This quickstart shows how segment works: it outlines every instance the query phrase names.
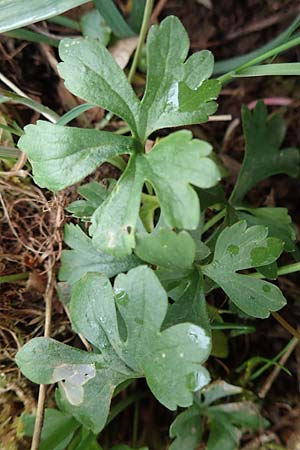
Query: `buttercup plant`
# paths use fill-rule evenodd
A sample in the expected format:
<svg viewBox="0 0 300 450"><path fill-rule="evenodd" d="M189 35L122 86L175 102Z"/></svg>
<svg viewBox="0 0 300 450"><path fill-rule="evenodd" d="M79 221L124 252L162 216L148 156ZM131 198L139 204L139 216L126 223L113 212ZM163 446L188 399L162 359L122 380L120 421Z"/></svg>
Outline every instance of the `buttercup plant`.
<svg viewBox="0 0 300 450"><path fill-rule="evenodd" d="M205 294L220 287L240 312L255 318L265 318L285 305L286 301L278 286L259 278L276 278L278 271L276 262L283 250L294 251L294 234L287 211L283 209L248 208L243 202L246 193L259 181L277 173L298 174L299 149L279 150L284 134L281 116L275 116L268 122L266 107L260 102L253 112L243 109L243 122L246 144L246 153L240 174L232 194L227 202L219 184L221 177L219 164L210 144L194 138L189 130L175 131L155 142L151 151L145 152L145 144L150 135L160 129L191 125L207 121L217 108L216 100L221 88L220 80L211 78L214 63L212 54L205 50L188 57L189 43L187 34L179 19L171 16L151 28L147 40L147 82L142 101L138 98L123 72L101 42L89 38L62 40L59 49L61 60L59 71L70 91L90 103L102 107L124 120L131 129L131 137L121 136L111 132L77 128L43 121L25 127L25 133L19 141L19 147L27 154L32 166L35 183L56 192L77 183L106 161L113 162L122 155L129 155L126 167L118 181L105 189L100 183L92 182L78 189L84 199L68 206L74 215L89 223L89 237L79 225L68 224L65 228L65 242L71 249L63 251L59 279L68 284L71 294L69 306L73 330L85 337L92 347L91 352L73 348L49 338L36 338L30 341L18 352L16 360L23 374L35 383L48 384L58 382L59 407L94 433L101 431L106 423L112 397L116 387L127 380L145 377L151 391L162 404L171 410L181 407L191 407L192 415L207 414L201 406L193 406L195 394L210 382L210 375L204 365L211 352L214 327L209 315ZM218 221L204 223L204 209L217 204L223 208L217 218L224 221L210 236L205 244L201 235ZM178 420L171 428L171 435L178 438ZM258 153L264 147L264 160ZM238 272L253 269L251 273Z"/></svg>

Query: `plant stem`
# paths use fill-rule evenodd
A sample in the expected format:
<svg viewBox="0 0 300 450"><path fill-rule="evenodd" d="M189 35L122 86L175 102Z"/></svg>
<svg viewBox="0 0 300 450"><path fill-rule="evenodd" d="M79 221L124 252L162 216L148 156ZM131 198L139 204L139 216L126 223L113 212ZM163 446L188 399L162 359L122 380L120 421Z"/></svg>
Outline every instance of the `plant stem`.
<svg viewBox="0 0 300 450"><path fill-rule="evenodd" d="M225 217L226 213L226 208L225 208L219 212L219 213L214 216L204 224L203 229L203 233L205 233L207 231L224 217Z"/></svg>
<svg viewBox="0 0 300 450"><path fill-rule="evenodd" d="M25 273L20 273L8 275L0 276L0 284L5 283L12 283L17 282L23 280L27 280L29 276L30 273L28 272L23 272Z"/></svg>
<svg viewBox="0 0 300 450"><path fill-rule="evenodd" d="M135 52L132 64L129 72L128 79L129 83L131 83L134 77L141 54L144 43L148 29L152 11L154 0L147 0L146 3L144 13L143 20L139 36L139 39L136 51Z"/></svg>
<svg viewBox="0 0 300 450"><path fill-rule="evenodd" d="M296 263L294 263L279 267L277 273L278 277L279 276L285 275L297 272L300 272L300 263L298 262ZM255 278L263 279L266 278L265 276L258 272L257 272L247 275Z"/></svg>
<svg viewBox="0 0 300 450"><path fill-rule="evenodd" d="M282 368L288 359L299 343L299 339L298 339L294 337L289 343L285 353L282 355L277 366L274 369L267 378L264 384L257 395L261 398L265 398L265 397L270 389L275 379L276 379Z"/></svg>
<svg viewBox="0 0 300 450"><path fill-rule="evenodd" d="M227 82L231 81L234 75L235 74L244 69L260 63L269 58L285 51L291 48L300 44L300 37L297 37L281 45L270 50L243 64L234 70L227 73L217 78L222 84L226 84Z"/></svg>
<svg viewBox="0 0 300 450"><path fill-rule="evenodd" d="M44 419L44 411L46 396L46 385L41 384L39 390L38 402L37 406L36 417L33 436L31 446L31 450L39 450L42 430ZM49 261L47 286L44 297L45 303L45 316L44 337L51 337L51 325L52 305L52 301L54 286L54 278L52 268Z"/></svg>

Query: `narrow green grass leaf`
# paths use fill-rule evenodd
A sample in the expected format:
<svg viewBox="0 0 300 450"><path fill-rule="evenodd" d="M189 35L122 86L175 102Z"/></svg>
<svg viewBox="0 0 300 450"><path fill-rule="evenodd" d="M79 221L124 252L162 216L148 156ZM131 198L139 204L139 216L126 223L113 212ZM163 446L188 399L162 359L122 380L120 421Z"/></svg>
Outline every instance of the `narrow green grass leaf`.
<svg viewBox="0 0 300 450"><path fill-rule="evenodd" d="M300 63L278 63L274 64L268 64L252 66L245 69L239 71L239 72L232 75L234 77L246 77L269 76L279 76L296 75L300 75Z"/></svg>
<svg viewBox="0 0 300 450"><path fill-rule="evenodd" d="M30 0L30 6L27 1L21 0L0 0L0 31L1 33L34 23L62 13L68 10L87 2L89 0Z"/></svg>
<svg viewBox="0 0 300 450"><path fill-rule="evenodd" d="M70 122L78 117L82 114L90 109L98 105L93 104L85 103L87 104L82 104L75 107L60 117L56 124L61 126L66 125Z"/></svg>
<svg viewBox="0 0 300 450"><path fill-rule="evenodd" d="M48 36L43 35L37 32L29 30L22 28L20 28L15 30L9 31L4 33L6 36L21 40L23 40L31 42L41 43L45 43L51 46L58 47L59 43L59 39L55 39Z"/></svg>

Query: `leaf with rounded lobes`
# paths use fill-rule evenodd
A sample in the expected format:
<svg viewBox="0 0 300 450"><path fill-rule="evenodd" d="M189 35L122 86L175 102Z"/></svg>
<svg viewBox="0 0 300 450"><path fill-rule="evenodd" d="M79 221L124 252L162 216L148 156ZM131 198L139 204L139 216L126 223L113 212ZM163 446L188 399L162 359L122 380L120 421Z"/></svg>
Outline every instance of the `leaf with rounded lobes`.
<svg viewBox="0 0 300 450"><path fill-rule="evenodd" d="M55 125L44 121L38 121L36 125L29 125L25 127L25 133L20 139L18 143L19 148L26 153L32 165L35 182L40 186L55 191L62 189L79 181L92 172L101 164L114 156L126 153L129 154L133 153L135 149L135 144L132 138L121 136L108 132Z"/></svg>
<svg viewBox="0 0 300 450"><path fill-rule="evenodd" d="M204 294L204 286L202 274L200 274L198 270L192 270L187 278L181 282L177 291L178 295L174 299L174 303L169 306L167 314L163 324L163 329L174 324L189 322L200 326L206 330L207 335L211 336L211 333L206 301ZM182 291L180 292L180 286Z"/></svg>
<svg viewBox="0 0 300 450"><path fill-rule="evenodd" d="M284 173L292 177L297 177L299 173L300 156L299 149L295 148L290 148L279 150L285 134L285 129L283 119L281 115L273 115L271 119L267 121L267 109L263 102L258 102L252 113L245 105L242 110L242 116L245 139L245 154L241 170L230 198L230 202L235 205L241 203L246 193L260 181L265 179L273 175Z"/></svg>
<svg viewBox="0 0 300 450"><path fill-rule="evenodd" d="M173 422L170 427L170 437L175 439L169 448L169 450L196 450L199 445L201 439L202 433L202 420L197 407L193 406L179 414Z"/></svg>
<svg viewBox="0 0 300 450"><path fill-rule="evenodd" d="M68 205L65 209L73 214L73 217L79 218L83 221L88 221L89 223L92 215L95 211L102 203L111 191L116 182L117 181L113 179L109 179L109 185L104 187L104 185L100 182L93 181L89 183L83 185L78 188L77 191L85 200L76 200Z"/></svg>
<svg viewBox="0 0 300 450"><path fill-rule="evenodd" d="M192 392L196 391L209 382L209 376L206 370L200 365L208 356L210 352L210 338L202 328L187 322L160 331L167 309L167 295L151 269L144 265L132 270L126 275L120 274L115 281L115 289L117 293L117 306L127 326L127 338L126 345L129 355L134 355L136 362L144 371L149 387L160 402L170 409L176 409L176 406L189 406L192 402ZM155 307L153 302L155 296Z"/></svg>
<svg viewBox="0 0 300 450"><path fill-rule="evenodd" d="M200 405L208 406L220 399L234 395L240 394L244 391L241 387L230 384L222 380L218 380L212 383L205 387L201 393L201 398L204 398L200 402L196 402Z"/></svg>
<svg viewBox="0 0 300 450"><path fill-rule="evenodd" d="M123 72L107 49L98 41L91 38L79 39L62 39L59 48L60 57L63 61L58 67L61 75L65 80L66 87L73 93L91 103L96 104L112 112L126 121L131 128L135 135L137 135L137 126L136 122L140 103L137 97Z"/></svg>
<svg viewBox="0 0 300 450"><path fill-rule="evenodd" d="M74 286L70 308L72 323L77 332L82 333L100 353L90 353L70 347L48 338L37 338L30 341L18 352L16 360L23 373L34 382L46 384L58 381L64 410L71 413L78 420L96 433L102 429L107 417L111 397L116 386L127 379L145 376L150 388L159 401L173 411L178 406L190 406L193 401L193 393L201 388L209 382L209 375L201 364L209 357L211 343L209 337L201 327L188 323L181 323L161 331L161 326L167 311L168 304L167 295L152 270L144 265L130 271L127 276L123 274L117 277L114 292L106 276L88 273ZM123 319L126 330L126 341L120 337L116 306Z"/></svg>
<svg viewBox="0 0 300 450"><path fill-rule="evenodd" d="M67 448L74 435L75 431L81 426L79 422L76 421L74 417L64 412L51 408L46 408L43 426L41 435L40 450L63 450ZM32 437L33 435L36 416L32 414L24 413L21 418L25 436Z"/></svg>
<svg viewBox="0 0 300 450"><path fill-rule="evenodd" d="M202 267L202 272L220 286L223 290L236 305L240 309L251 316L259 318L264 318L268 317L271 311L276 311L282 308L286 303L286 301L280 290L274 285L265 281L256 279L246 275L236 273L236 271L271 264L280 256L283 248L283 243L279 239L273 238L267 238L268 231L266 227L262 226L254 226L247 229L247 225L245 221L240 221L231 226L224 229L220 234L217 240L213 261L209 264Z"/></svg>
<svg viewBox="0 0 300 450"><path fill-rule="evenodd" d="M187 232L182 231L178 234L167 228L160 228L156 234L137 234L136 241L135 254L142 260L148 263L169 269L187 269L191 268L195 258L195 245L191 236Z"/></svg>
<svg viewBox="0 0 300 450"><path fill-rule="evenodd" d="M219 181L220 175L217 166L211 158L211 146L204 141L193 139L190 131L182 130L172 134L158 142L149 154L141 154L133 155L125 171L109 197L93 215L90 231L95 246L100 249L109 251L116 255L123 256L130 253L135 244L135 238L134 234L139 210L142 188L144 181L150 182L154 187L166 225L171 228L186 229L195 229L199 223L200 215L199 200L191 184L204 188L211 187Z"/></svg>
<svg viewBox="0 0 300 450"><path fill-rule="evenodd" d="M109 254L98 251L92 244L91 240L80 227L72 224L66 224L64 230L64 241L72 250L63 250L61 260L61 265L59 273L59 280L69 282L67 283L72 284L80 279L85 273L92 272L99 272L110 278L122 272L125 272L141 263L134 255L130 255L123 258L117 258Z"/></svg>
<svg viewBox="0 0 300 450"><path fill-rule="evenodd" d="M101 350L104 360L115 366L119 359L121 368L125 365L132 370L131 378L145 376L150 388L159 401L170 409L176 409L176 406L188 406L192 404L194 392L209 382L209 376L207 372L201 365L209 355L210 349L210 339L201 327L187 323L173 326L163 331L160 331L163 320L166 314L168 302L166 293L151 269L144 265L132 270L126 275L118 275L114 285L116 306L115 307L113 292L108 279L97 274L88 274L77 283L74 289L70 308L72 320L77 331L82 333L94 346ZM119 336L116 310L117 306L126 327L126 341Z"/></svg>
<svg viewBox="0 0 300 450"><path fill-rule="evenodd" d="M276 207L248 208L244 207L236 211L237 215L242 220L246 220L248 225L263 225L268 227L270 237L271 236L280 239L285 243L284 247L285 251L292 252L296 251L296 247L295 243L296 239L296 235L295 230L292 224L292 220L286 208Z"/></svg>
<svg viewBox="0 0 300 450"><path fill-rule="evenodd" d="M81 16L80 23L81 30L83 35L89 37L97 39L105 46L107 46L109 42L111 34L111 30L103 18L98 10L93 9Z"/></svg>
<svg viewBox="0 0 300 450"><path fill-rule="evenodd" d="M58 381L64 410L69 413L93 432L98 433L105 425L113 392L116 386L130 377L131 372L123 365L121 370L121 362L116 369L107 366L102 355L88 352L71 347L49 338L35 338L28 342L16 355L16 361L23 374L33 382L41 384L50 384ZM85 374L84 368L86 368L89 380L84 382L81 376ZM63 378L68 383L68 387L63 387Z"/></svg>
<svg viewBox="0 0 300 450"><path fill-rule="evenodd" d="M209 425L210 431L206 449L209 450L214 450L218 449L227 450L235 450L238 446L239 441L241 433L239 431L231 422L225 413L216 413L211 414L209 418Z"/></svg>
<svg viewBox="0 0 300 450"><path fill-rule="evenodd" d="M212 54L206 50L195 54L186 60L189 48L189 40L185 29L177 17L169 16L158 25L153 26L149 32L147 40L147 62L148 68L146 90L140 107L139 126L139 136L143 141L154 131L162 128L199 123L208 120L208 116L216 111L217 105L214 101L219 94L221 85L218 80L206 80L211 76L214 62Z"/></svg>
<svg viewBox="0 0 300 450"><path fill-rule="evenodd" d="M93 239L93 245L101 251L105 251L119 257L123 257L130 254L135 246L135 231L138 218L143 181L143 176L140 170L140 166L135 155L133 155L130 160L124 172L109 196L95 212L91 219L92 224L88 230Z"/></svg>
<svg viewBox="0 0 300 450"><path fill-rule="evenodd" d="M210 415L211 414L219 413L223 414L225 413L227 417L231 422L231 423L237 427L248 429L255 431L261 430L268 426L269 422L260 415L258 407L254 403L250 401L240 401L238 402L233 402L216 405L209 408Z"/></svg>
<svg viewBox="0 0 300 450"><path fill-rule="evenodd" d="M133 449L133 448L126 445L121 444L121 445L114 446L111 450L149 450L148 447L144 447L137 449Z"/></svg>

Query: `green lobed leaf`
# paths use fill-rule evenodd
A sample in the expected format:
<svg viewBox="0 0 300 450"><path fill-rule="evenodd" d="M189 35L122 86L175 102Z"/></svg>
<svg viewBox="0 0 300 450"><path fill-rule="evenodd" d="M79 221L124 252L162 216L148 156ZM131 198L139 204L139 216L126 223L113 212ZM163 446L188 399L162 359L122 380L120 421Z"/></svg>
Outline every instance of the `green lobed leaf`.
<svg viewBox="0 0 300 450"><path fill-rule="evenodd" d="M119 38L124 38L136 35L127 23L119 11L113 0L94 0L94 4L107 23L110 27L115 35Z"/></svg>
<svg viewBox="0 0 300 450"><path fill-rule="evenodd" d="M141 263L134 255L130 255L123 258L117 258L109 254L98 251L92 244L91 240L80 227L72 224L66 224L64 230L64 242L73 250L63 250L61 258L61 265L59 273L59 280L69 282L67 283L72 284L80 279L85 274L89 272L98 272L103 274L110 278L122 272L125 272Z"/></svg>
<svg viewBox="0 0 300 450"><path fill-rule="evenodd" d="M191 184L204 188L215 185L220 178L219 172L215 163L210 159L211 147L207 142L192 138L191 132L183 130L172 134L158 142L149 154L138 154L132 156L126 169L112 193L93 215L90 230L94 245L100 249L106 249L116 255L124 255L130 253L135 244L135 230L139 211L142 189L144 181L150 182L154 187L166 225L172 228L185 229L196 229L199 222L200 216L200 210L198 197Z"/></svg>
<svg viewBox="0 0 300 450"><path fill-rule="evenodd" d="M178 234L169 229L164 228L160 228L156 234L137 234L136 241L135 254L142 260L150 264L164 267L168 269L177 268L187 269L191 268L195 258L195 245L193 240L187 232L182 231Z"/></svg>
<svg viewBox="0 0 300 450"><path fill-rule="evenodd" d="M148 68L146 90L141 103L139 122L139 136L144 141L153 131L163 128L198 123L206 121L210 115L216 111L217 106L214 101L219 94L221 85L218 80L206 80L211 76L213 69L213 57L211 53L205 50L194 54L185 62L189 48L189 40L185 29L177 17L169 16L158 25L152 26L148 34L147 43L147 64Z"/></svg>
<svg viewBox="0 0 300 450"><path fill-rule="evenodd" d="M60 56L63 62L59 64L58 68L61 75L65 80L66 87L74 94L86 100L90 103L96 104L112 112L120 117L128 123L134 133L137 134L137 130L136 119L138 115L139 101L131 86L128 82L123 72L107 49L98 41L91 38L79 39L65 39L60 43L59 50Z"/></svg>
<svg viewBox="0 0 300 450"><path fill-rule="evenodd" d="M211 413L209 420L209 425L210 431L206 449L209 450L214 450L218 449L227 450L237 450L240 434L238 430L230 421L226 414L218 413L216 412L215 414Z"/></svg>
<svg viewBox="0 0 300 450"><path fill-rule="evenodd" d="M76 430L80 427L80 424L70 415L56 409L50 408L45 408L45 414L41 437L41 442L39 448L41 450L65 450L72 439ZM22 416L22 422L24 426L24 432L25 436L33 437L34 425L36 416L25 413Z"/></svg>
<svg viewBox="0 0 300 450"><path fill-rule="evenodd" d="M105 46L107 46L110 40L111 30L103 18L98 10L94 9L90 11L81 16L80 25L82 32L84 36L93 38L97 39Z"/></svg>
<svg viewBox="0 0 300 450"><path fill-rule="evenodd" d="M49 338L35 338L28 342L16 355L16 362L25 376L35 383L44 384L59 383L60 397L60 404L65 412L69 413L86 427L97 433L104 427L109 411L110 401L116 386L130 377L131 371L123 364L119 363L116 370L109 368L103 357L99 354L86 352L66 345ZM83 378L88 374L87 381Z"/></svg>
<svg viewBox="0 0 300 450"><path fill-rule="evenodd" d="M126 275L122 274L117 277L114 286L117 306L126 326L126 333L127 337L124 342L119 335L113 293L107 279L96 275L90 274L77 283L71 305L71 313L76 329L81 331L93 345L101 349L106 359L118 357L140 377L144 373L150 388L159 401L171 409L176 409L176 405L187 406L192 403L192 392L198 389L208 382L208 376L206 370L200 365L209 355L210 341L203 330L199 327L187 323L175 326L161 332L159 331L167 309L167 296L151 269L141 266L132 270ZM90 323L98 324L91 328ZM98 299L101 291L101 303Z"/></svg>
<svg viewBox="0 0 300 450"><path fill-rule="evenodd" d="M234 395L241 394L243 391L241 387L230 384L222 380L217 380L207 386L203 389L202 396L203 400L201 400L200 405L209 406L216 401L220 400L220 399Z"/></svg>
<svg viewBox="0 0 300 450"><path fill-rule="evenodd" d="M70 309L72 324L75 330L85 336L95 349L95 354L73 348L49 338L36 338L30 341L17 353L16 360L24 375L34 382L46 384L58 382L60 393L59 403L65 411L71 413L77 420L96 433L102 429L107 419L111 398L116 387L121 383L129 379L145 376L150 388L158 400L168 408L174 410L178 406L190 406L193 401L193 393L201 388L209 382L208 371L201 365L210 354L210 338L201 327L187 322L172 326L161 331L161 326L167 311L168 303L167 295L152 270L144 265L116 277L114 291L108 278L101 274L91 273L87 274L78 281L73 288ZM124 333L120 331L117 311L122 316Z"/></svg>
<svg viewBox="0 0 300 450"><path fill-rule="evenodd" d="M262 226L254 226L247 229L247 225L245 221L240 221L222 231L217 239L213 261L208 265L202 266L203 273L219 285L238 308L251 316L262 318L268 317L271 311L276 311L282 308L286 303L286 301L280 290L274 285L262 280L255 279L247 275L236 273L237 271L270 264L278 258L282 251L283 246L281 241L275 238L267 238L268 231L266 227Z"/></svg>
<svg viewBox="0 0 300 450"><path fill-rule="evenodd" d="M198 408L192 406L178 415L171 425L170 428L170 437L175 439L169 448L169 450L196 450L200 442L202 434L202 423Z"/></svg>
<svg viewBox="0 0 300 450"><path fill-rule="evenodd" d="M176 296L173 291L171 294L174 300L173 304L169 305L168 312L163 325L164 328L173 324L189 322L201 326L210 337L211 333L206 302L204 294L204 285L202 276L197 270L193 270L181 283L177 280L177 289Z"/></svg>
<svg viewBox="0 0 300 450"><path fill-rule="evenodd" d="M73 214L73 217L79 218L84 221L90 221L91 216L95 211L102 203L111 191L115 183L115 179L110 179L109 183L106 187L101 183L94 181L81 186L76 191L86 200L76 200L68 205L65 209Z"/></svg>
<svg viewBox="0 0 300 450"><path fill-rule="evenodd" d="M149 32L146 46L147 50L148 73L145 93L143 98L140 102L124 74L111 55L101 43L89 38L83 39L65 39L60 43L59 50L63 63L59 63L59 70L66 83L67 88L73 93L91 103L96 104L114 113L127 122L136 137L144 144L148 136L154 131L162 128L199 123L208 120L208 116L214 113L217 107L215 100L219 94L221 85L218 80L208 80L212 73L214 63L212 54L206 50L194 54L186 60L189 48L189 41L186 31L178 18L171 16L163 20L159 26L153 26Z"/></svg>
<svg viewBox="0 0 300 450"><path fill-rule="evenodd" d="M126 275L121 274L116 278L115 287L117 294L117 306L127 326L127 339L126 344L128 355L134 355L137 364L143 368L148 385L158 400L170 409L176 409L176 406L189 406L192 402L192 392L196 391L208 383L208 375L206 371L200 364L208 357L210 350L210 339L202 328L187 322L160 331L167 309L167 296L153 272L144 265L132 270ZM153 297L155 297L155 307L153 307Z"/></svg>
<svg viewBox="0 0 300 450"><path fill-rule="evenodd" d="M284 123L281 115L274 115L267 121L267 109L263 102L258 102L252 113L245 105L242 110L242 116L245 139L245 154L241 170L230 198L231 204L239 204L243 199L247 192L260 181L265 179L273 175L283 173L295 177L299 174L300 155L299 149L293 148L280 149L285 133Z"/></svg>
<svg viewBox="0 0 300 450"><path fill-rule="evenodd" d="M135 145L131 138L117 135L109 132L100 131L55 125L44 121L38 121L36 125L29 125L25 127L25 133L19 140L18 145L28 156L32 165L35 182L42 187L46 187L54 191L62 189L79 181L92 172L101 164L113 156L125 153L133 153Z"/></svg>
<svg viewBox="0 0 300 450"><path fill-rule="evenodd" d="M285 251L292 252L296 250L295 242L296 238L295 230L292 224L292 220L286 208L275 207L249 208L244 207L236 212L239 218L247 221L248 226L253 225L263 225L268 227L269 235L281 239L284 243L284 247Z"/></svg>

